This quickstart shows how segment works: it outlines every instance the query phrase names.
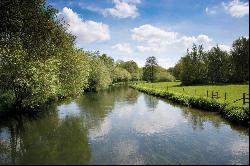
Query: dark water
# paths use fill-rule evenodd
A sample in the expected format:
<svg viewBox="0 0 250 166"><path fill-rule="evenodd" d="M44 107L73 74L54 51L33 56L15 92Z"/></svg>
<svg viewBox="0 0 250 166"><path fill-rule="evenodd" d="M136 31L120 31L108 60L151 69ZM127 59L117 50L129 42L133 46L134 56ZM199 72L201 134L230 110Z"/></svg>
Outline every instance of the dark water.
<svg viewBox="0 0 250 166"><path fill-rule="evenodd" d="M249 129L234 126L230 124L215 113L210 113L178 106L169 103L161 99L146 95L132 89L125 87L120 87L97 93L89 93L77 99L61 104L48 106L44 112L33 117L20 116L10 119L0 119L0 164L249 164Z"/></svg>

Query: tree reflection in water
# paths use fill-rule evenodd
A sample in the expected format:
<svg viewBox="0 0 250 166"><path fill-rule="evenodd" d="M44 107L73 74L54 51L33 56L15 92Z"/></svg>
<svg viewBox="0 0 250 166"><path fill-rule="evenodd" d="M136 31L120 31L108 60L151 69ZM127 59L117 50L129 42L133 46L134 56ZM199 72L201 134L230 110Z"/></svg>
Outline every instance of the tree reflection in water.
<svg viewBox="0 0 250 166"><path fill-rule="evenodd" d="M20 116L18 121L12 121L8 127L10 131L7 140L1 140L0 152L1 164L68 164L86 164L90 158L91 153L89 143L88 145L87 129L83 127L81 119L78 117L69 116L64 119L60 120L59 119L56 111L51 111L49 114L40 119L28 120L24 117Z"/></svg>
<svg viewBox="0 0 250 166"><path fill-rule="evenodd" d="M28 116L16 116L12 119L8 120L4 123L0 124L0 164L87 164L91 157L91 148L89 144L88 135L88 128L94 128L102 124L107 115L113 108L116 102L123 102L127 101L130 103L135 103L139 93L136 91L127 87L112 87L110 90L102 91L98 93L87 93L75 101L80 110L80 115L66 115L62 120L57 109L56 104L44 108L43 113L39 114L39 116L32 117ZM66 105L71 102L65 101Z"/></svg>
<svg viewBox="0 0 250 166"><path fill-rule="evenodd" d="M158 98L151 95L144 95L144 99L147 105L150 109L150 110L154 111L156 108L159 102L159 99Z"/></svg>

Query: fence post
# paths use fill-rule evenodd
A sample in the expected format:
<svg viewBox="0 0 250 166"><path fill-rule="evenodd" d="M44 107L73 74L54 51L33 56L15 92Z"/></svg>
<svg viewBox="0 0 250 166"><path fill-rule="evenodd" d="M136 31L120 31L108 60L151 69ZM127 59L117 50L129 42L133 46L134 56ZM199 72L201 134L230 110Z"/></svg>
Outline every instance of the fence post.
<svg viewBox="0 0 250 166"><path fill-rule="evenodd" d="M184 89L183 87L183 91L184 93Z"/></svg>
<svg viewBox="0 0 250 166"><path fill-rule="evenodd" d="M217 96L217 100L219 97L218 92L216 92Z"/></svg>
<svg viewBox="0 0 250 166"><path fill-rule="evenodd" d="M207 92L207 98L209 96L208 93L208 89Z"/></svg>
<svg viewBox="0 0 250 166"><path fill-rule="evenodd" d="M195 96L196 94L196 88L195 90Z"/></svg>
<svg viewBox="0 0 250 166"><path fill-rule="evenodd" d="M168 90L168 85L167 87L167 92Z"/></svg>
<svg viewBox="0 0 250 166"><path fill-rule="evenodd" d="M226 92L225 91L225 101L227 96Z"/></svg>
<svg viewBox="0 0 250 166"><path fill-rule="evenodd" d="M212 99L214 95L213 92L212 90L212 92Z"/></svg>
<svg viewBox="0 0 250 166"><path fill-rule="evenodd" d="M243 106L245 103L245 93L243 93Z"/></svg>

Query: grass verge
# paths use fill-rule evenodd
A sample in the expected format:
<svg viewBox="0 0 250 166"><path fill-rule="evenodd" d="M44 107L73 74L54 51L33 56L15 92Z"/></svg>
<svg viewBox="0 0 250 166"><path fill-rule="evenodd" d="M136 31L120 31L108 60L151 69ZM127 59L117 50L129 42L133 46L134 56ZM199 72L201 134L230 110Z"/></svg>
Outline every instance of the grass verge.
<svg viewBox="0 0 250 166"><path fill-rule="evenodd" d="M131 87L145 93L159 97L165 98L171 101L181 104L185 106L197 108L209 111L219 112L222 116L232 122L247 126L249 125L249 105L243 105L241 106L233 104L232 103L220 100L213 99L208 97L198 96L189 95L171 91L169 91L165 89L160 89L153 86L145 86L145 83L140 83L136 84L131 84L130 87ZM150 85L150 82L146 84Z"/></svg>

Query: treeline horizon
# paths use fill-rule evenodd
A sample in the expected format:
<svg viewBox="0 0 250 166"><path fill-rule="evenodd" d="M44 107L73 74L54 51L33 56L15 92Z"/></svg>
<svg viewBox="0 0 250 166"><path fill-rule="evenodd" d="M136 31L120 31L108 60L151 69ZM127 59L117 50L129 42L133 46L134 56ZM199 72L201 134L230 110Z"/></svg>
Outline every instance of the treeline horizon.
<svg viewBox="0 0 250 166"><path fill-rule="evenodd" d="M193 44L191 50L187 50L187 53L177 62L175 66L168 69L169 72L184 84L188 85L201 84L210 84L233 83L244 83L249 82L249 38L244 37L242 36L237 39L233 42L232 47L228 52L223 50L217 45L213 47L209 50L205 52L202 45Z"/></svg>

